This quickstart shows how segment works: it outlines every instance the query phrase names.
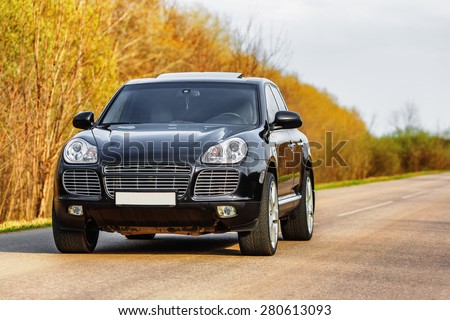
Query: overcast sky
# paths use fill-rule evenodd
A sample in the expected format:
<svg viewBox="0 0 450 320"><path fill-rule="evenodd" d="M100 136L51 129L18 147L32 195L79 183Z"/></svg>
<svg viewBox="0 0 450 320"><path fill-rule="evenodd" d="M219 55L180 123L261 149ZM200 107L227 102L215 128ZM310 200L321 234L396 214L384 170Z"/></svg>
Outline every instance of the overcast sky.
<svg viewBox="0 0 450 320"><path fill-rule="evenodd" d="M181 5L201 4L210 11L229 19L233 26L242 28L247 25L250 18L258 25L263 27L263 38L269 39L280 32L289 44L290 52L286 70L297 74L301 81L310 83L333 94L341 105L357 109L374 134L382 134L392 130L392 112L403 108L408 103L413 103L419 111L421 126L430 131L450 129L450 0L278 0L176 0Z"/></svg>

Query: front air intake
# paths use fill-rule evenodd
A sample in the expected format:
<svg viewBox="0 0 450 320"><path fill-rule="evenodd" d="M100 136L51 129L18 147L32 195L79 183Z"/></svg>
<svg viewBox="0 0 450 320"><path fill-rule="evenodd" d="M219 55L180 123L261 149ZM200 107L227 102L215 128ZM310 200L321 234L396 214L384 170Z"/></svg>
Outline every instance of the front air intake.
<svg viewBox="0 0 450 320"><path fill-rule="evenodd" d="M195 196L205 196L209 197L214 196L219 196L231 194L235 192L238 186L239 180L239 173L237 170L229 169L208 169L200 172L197 179L194 192Z"/></svg>

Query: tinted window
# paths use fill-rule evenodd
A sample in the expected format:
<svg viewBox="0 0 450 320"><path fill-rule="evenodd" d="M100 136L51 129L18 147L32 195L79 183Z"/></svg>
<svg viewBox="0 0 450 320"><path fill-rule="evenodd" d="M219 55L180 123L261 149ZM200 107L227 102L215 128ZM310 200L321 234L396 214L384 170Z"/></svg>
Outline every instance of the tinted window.
<svg viewBox="0 0 450 320"><path fill-rule="evenodd" d="M157 84L146 84L128 85L123 88L103 117L101 124L118 123L200 123L223 124L258 124L258 111L256 86L249 84L217 83L159 83Z"/></svg>
<svg viewBox="0 0 450 320"><path fill-rule="evenodd" d="M271 86L271 88L275 97L277 103L280 110L287 110L287 107L284 100L279 91L278 88Z"/></svg>
<svg viewBox="0 0 450 320"><path fill-rule="evenodd" d="M280 111L279 110L274 96L271 89L268 86L265 87L265 92L267 107L268 119L269 123L272 123L274 121L276 112Z"/></svg>

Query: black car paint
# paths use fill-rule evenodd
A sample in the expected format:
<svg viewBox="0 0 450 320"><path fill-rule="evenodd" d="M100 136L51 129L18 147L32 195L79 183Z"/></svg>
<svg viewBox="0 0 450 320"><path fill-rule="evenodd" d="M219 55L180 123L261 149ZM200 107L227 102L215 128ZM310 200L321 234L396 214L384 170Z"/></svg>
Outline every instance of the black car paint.
<svg viewBox="0 0 450 320"><path fill-rule="evenodd" d="M266 102L264 92L266 84L275 85L267 79L246 79L232 80L236 82L248 81L257 85L260 104L260 116L258 125L252 126L235 125L223 126L199 124L178 124L174 125L160 124L115 125L103 126L99 124L108 107L118 94L115 95L92 128L79 132L74 138L81 138L98 147L99 161L94 164L67 164L61 155L55 177L54 204L60 227L67 230L82 230L88 221L94 220L100 229L106 231L118 231L126 234L132 233L135 227L146 227L161 228L161 232L179 232L191 234L199 234L208 232L251 231L256 226L264 177L270 170L278 180L280 197L299 191L305 168L310 166L311 156L306 136L297 129L285 129L271 130L265 106ZM66 169L81 168L94 170L101 178L105 175L102 168L105 163L116 163L121 160L136 162L138 154L142 156L149 153L149 142L164 141L175 141L184 145L176 155L164 154L162 146L150 146L155 158L165 162L182 161L189 162L193 167L187 192L183 197L177 200L177 205L171 208L153 207L117 207L113 199L106 194L103 182L101 196L93 197L75 196L66 192L62 184L62 174ZM237 169L240 176L238 189L231 195L217 197L201 198L194 196L193 189L196 177L202 169L216 167ZM231 137L239 137L248 143L249 149L247 158L238 165L204 165L199 159L210 145ZM216 205L234 205L240 214L232 218L219 218L215 211ZM125 141L128 137L129 141L141 142L141 150L134 148L115 153L120 159L114 158L110 151ZM287 218L294 207L298 204L298 200L289 202L280 206L280 219ZM68 206L82 204L85 210L84 216L74 216L67 213ZM191 149L194 143L199 152L184 152Z"/></svg>

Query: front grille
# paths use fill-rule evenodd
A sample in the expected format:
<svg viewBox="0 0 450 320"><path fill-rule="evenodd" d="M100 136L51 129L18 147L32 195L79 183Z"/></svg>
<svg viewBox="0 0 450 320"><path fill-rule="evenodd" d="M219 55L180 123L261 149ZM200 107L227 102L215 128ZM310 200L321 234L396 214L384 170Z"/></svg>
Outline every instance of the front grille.
<svg viewBox="0 0 450 320"><path fill-rule="evenodd" d="M106 165L103 170L105 174L104 181L107 194L113 199L115 191L140 191L144 192L159 191L177 191L177 195L180 199L186 192L190 181L191 166L184 164L180 165L176 164L167 165L163 164L123 164L119 165Z"/></svg>
<svg viewBox="0 0 450 320"><path fill-rule="evenodd" d="M176 164L167 165L169 164L121 164L117 165L106 165L104 168L104 173L107 174L119 173L120 174L124 173L147 174L185 174L189 175L191 171L191 166L184 164L180 165Z"/></svg>
<svg viewBox="0 0 450 320"><path fill-rule="evenodd" d="M92 170L68 170L63 173L63 186L66 191L67 192L74 195L85 196L100 196L101 194L100 180L96 172Z"/></svg>
<svg viewBox="0 0 450 320"><path fill-rule="evenodd" d="M239 181L239 172L235 170L219 169L208 169L204 170L198 175L195 187L194 194L197 196L217 196L230 194L236 191Z"/></svg>

